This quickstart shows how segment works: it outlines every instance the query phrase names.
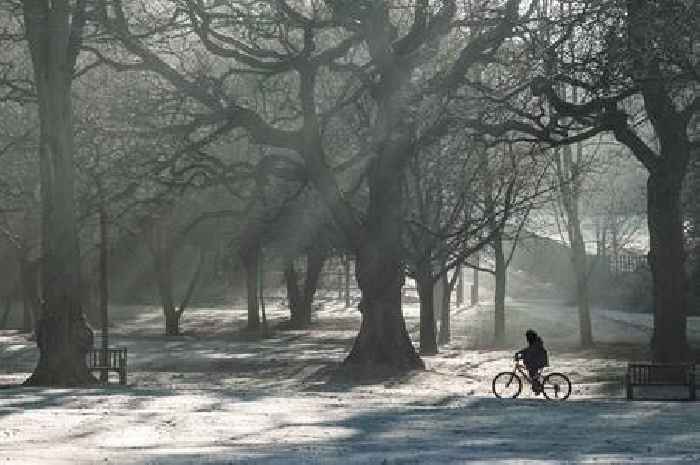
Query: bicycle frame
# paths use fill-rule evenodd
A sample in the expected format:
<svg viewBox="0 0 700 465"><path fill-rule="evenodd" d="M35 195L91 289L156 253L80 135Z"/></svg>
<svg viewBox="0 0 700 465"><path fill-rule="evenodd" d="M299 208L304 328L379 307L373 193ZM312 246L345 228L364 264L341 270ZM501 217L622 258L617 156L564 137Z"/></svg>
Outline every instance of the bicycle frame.
<svg viewBox="0 0 700 465"><path fill-rule="evenodd" d="M528 384L532 385L532 379L530 378L528 373L524 365L521 360L517 360L514 365L513 371L513 375L518 375L518 374L524 378L528 383Z"/></svg>

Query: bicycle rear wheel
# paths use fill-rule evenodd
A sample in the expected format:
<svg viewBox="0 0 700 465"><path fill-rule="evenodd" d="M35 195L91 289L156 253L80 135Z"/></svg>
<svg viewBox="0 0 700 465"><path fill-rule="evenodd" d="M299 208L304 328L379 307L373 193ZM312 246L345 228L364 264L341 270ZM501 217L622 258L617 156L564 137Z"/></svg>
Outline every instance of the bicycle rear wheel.
<svg viewBox="0 0 700 465"><path fill-rule="evenodd" d="M513 372L501 372L493 379L492 388L494 395L498 398L516 398L520 393L522 389L522 382L518 376Z"/></svg>
<svg viewBox="0 0 700 465"><path fill-rule="evenodd" d="M545 376L543 382L543 391L545 398L553 400L566 400L569 396L571 392L571 383L567 376L561 373L554 372Z"/></svg>

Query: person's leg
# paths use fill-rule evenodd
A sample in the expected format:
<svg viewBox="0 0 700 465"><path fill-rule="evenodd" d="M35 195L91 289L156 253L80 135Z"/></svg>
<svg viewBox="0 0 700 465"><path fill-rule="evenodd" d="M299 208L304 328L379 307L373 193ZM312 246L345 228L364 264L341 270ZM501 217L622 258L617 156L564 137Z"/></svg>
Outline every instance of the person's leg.
<svg viewBox="0 0 700 465"><path fill-rule="evenodd" d="M542 388L540 380L540 370L537 368L532 368L528 367L528 371L532 386L533 390L536 394L540 394Z"/></svg>

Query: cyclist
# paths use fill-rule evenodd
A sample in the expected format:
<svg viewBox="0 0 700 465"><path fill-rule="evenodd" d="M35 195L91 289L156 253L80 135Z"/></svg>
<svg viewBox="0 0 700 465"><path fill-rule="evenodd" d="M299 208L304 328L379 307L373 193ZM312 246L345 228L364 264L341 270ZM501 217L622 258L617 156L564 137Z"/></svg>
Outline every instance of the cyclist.
<svg viewBox="0 0 700 465"><path fill-rule="evenodd" d="M525 334L528 346L515 354L515 360L522 359L528 372L532 384L532 388L536 395L540 394L542 390L542 386L540 380L540 370L548 365L548 357L547 352L544 348L542 339L533 329L528 329Z"/></svg>

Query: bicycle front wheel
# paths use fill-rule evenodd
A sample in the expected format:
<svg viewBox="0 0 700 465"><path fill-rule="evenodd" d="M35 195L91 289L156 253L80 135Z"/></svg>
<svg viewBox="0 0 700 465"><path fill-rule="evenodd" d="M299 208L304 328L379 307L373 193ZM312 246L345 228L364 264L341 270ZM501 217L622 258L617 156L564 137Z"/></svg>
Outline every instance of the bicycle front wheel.
<svg viewBox="0 0 700 465"><path fill-rule="evenodd" d="M522 389L522 382L518 376L513 372L501 372L493 379L492 388L494 395L498 398L516 398L520 393Z"/></svg>
<svg viewBox="0 0 700 465"><path fill-rule="evenodd" d="M543 391L545 398L553 400L566 400L569 396L571 392L571 383L567 376L561 373L554 372L545 376L543 382Z"/></svg>

